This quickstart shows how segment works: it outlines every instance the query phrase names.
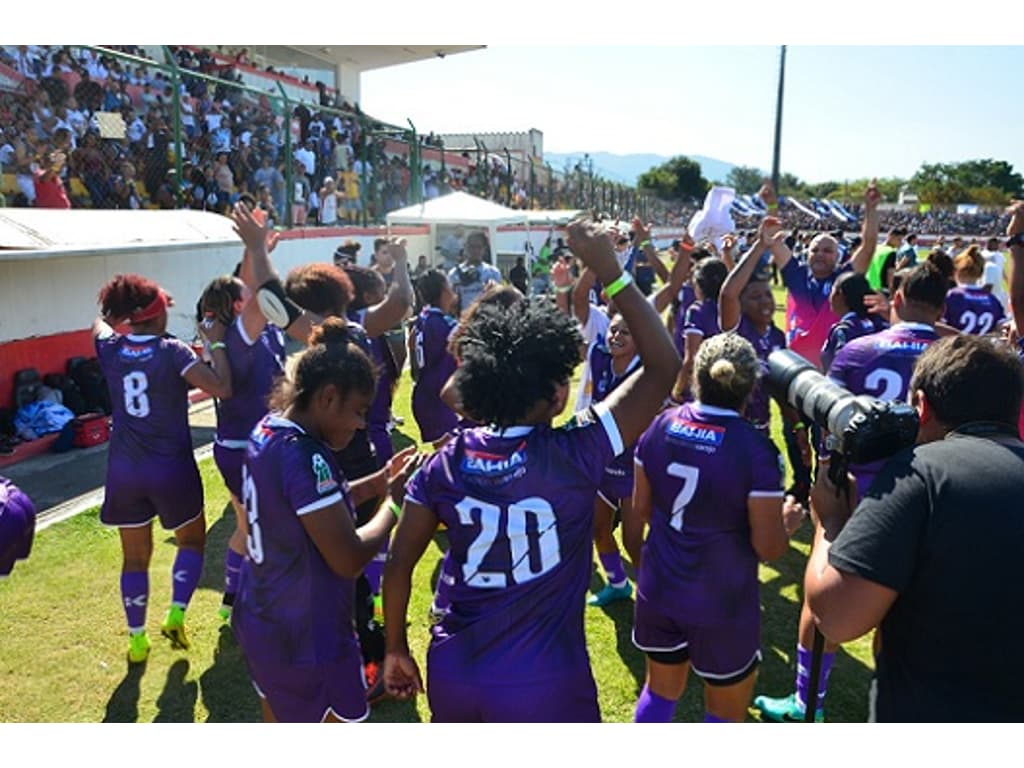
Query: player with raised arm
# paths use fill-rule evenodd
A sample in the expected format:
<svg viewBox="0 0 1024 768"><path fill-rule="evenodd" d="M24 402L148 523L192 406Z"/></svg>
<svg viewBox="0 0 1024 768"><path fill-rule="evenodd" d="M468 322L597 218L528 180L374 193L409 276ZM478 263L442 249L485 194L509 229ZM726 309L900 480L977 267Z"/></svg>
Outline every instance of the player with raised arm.
<svg viewBox="0 0 1024 768"><path fill-rule="evenodd" d="M384 681L392 695L407 699L423 689L418 666L409 653L405 624L413 570L441 521L447 525L454 576L449 611L435 627L427 657L428 693L434 721L598 721L600 714L583 631L584 596L590 578L594 497L606 465L636 439L660 408L679 368L679 358L660 319L620 268L608 237L590 222L576 222L569 226L570 247L597 275L634 333L643 366L611 395L557 430L549 426L569 400L569 379L579 359L580 336L573 321L546 302L524 301L503 312L481 308L460 339L461 362L455 377L467 414L488 426L464 431L430 458L411 483L385 572L385 618L389 629Z"/></svg>
<svg viewBox="0 0 1024 768"><path fill-rule="evenodd" d="M397 500L403 497L405 479L417 464L406 460L389 475L389 501L380 504L368 522L357 528L353 495L333 456L364 427L375 390L374 370L367 354L354 343L343 319L331 318L315 330L295 369L294 380L281 378L270 403L271 410L252 431L243 471L243 496L248 520L247 557L243 565L232 623L261 703L265 721L304 722L359 721L369 715L360 648L353 625L356 578L378 551L396 521Z"/></svg>
<svg viewBox="0 0 1024 768"><path fill-rule="evenodd" d="M926 261L906 271L893 298L892 310L899 321L888 329L852 340L838 351L828 371L829 378L852 393L887 400L908 401L908 389L916 360L938 337L934 325L942 315L946 291L946 279L932 263ZM803 719L810 696L809 680L813 627L810 611L805 600L801 612L798 641L795 692L784 698L757 697L753 703L767 719L778 721L799 721ZM824 700L827 692L828 678L838 646L826 644L818 686L816 720L824 719ZM863 496L886 461L850 466L850 472L854 475L859 495Z"/></svg>
<svg viewBox="0 0 1024 768"><path fill-rule="evenodd" d="M690 667L705 681L706 722L743 721L750 701L761 655L757 564L783 555L790 535L804 517L802 507L783 497L780 455L769 439L740 415L757 381L760 363L750 342L735 334L722 334L703 342L697 354L694 377L697 400L662 412L637 442L633 514L650 527L639 568L633 640L647 654L647 679L636 708L636 722L670 722L677 702L684 691Z"/></svg>
<svg viewBox="0 0 1024 768"><path fill-rule="evenodd" d="M173 531L178 551L172 569L172 600L161 630L175 648L189 648L185 632L185 611L201 576L206 533L202 485L192 449L188 417L188 390L195 386L222 400L232 396L232 379L223 339L226 328L215 318L201 328L211 349L212 367L201 362L189 345L166 333L169 296L154 282L136 274L118 275L101 288L99 300L102 316L92 324L98 359L106 378L113 410L105 496L100 515L101 523L118 528L123 552L121 594L130 635L128 661L138 663L146 661L151 646L145 628L149 588L148 569L152 554L152 520L158 517L163 528ZM127 321L131 332L122 335L113 329Z"/></svg>

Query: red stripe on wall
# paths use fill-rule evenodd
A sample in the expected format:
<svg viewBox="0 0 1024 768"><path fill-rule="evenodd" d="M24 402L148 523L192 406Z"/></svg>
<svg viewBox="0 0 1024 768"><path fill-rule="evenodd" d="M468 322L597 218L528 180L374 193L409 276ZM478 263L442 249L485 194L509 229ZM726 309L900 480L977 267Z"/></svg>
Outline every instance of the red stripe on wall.
<svg viewBox="0 0 1024 768"><path fill-rule="evenodd" d="M34 337L12 341L0 344L0 407L13 408L14 384L14 376L18 371L29 368L35 368L42 377L50 373L66 373L66 365L68 358L77 356L94 357L95 353L91 330L86 329L47 336Z"/></svg>

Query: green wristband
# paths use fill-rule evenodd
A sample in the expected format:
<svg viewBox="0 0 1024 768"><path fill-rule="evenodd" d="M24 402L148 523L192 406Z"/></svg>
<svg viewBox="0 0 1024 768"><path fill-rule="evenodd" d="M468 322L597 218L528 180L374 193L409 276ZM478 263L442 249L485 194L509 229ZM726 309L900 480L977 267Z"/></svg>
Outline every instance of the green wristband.
<svg viewBox="0 0 1024 768"><path fill-rule="evenodd" d="M396 521L400 520L402 511L402 507L395 502L394 500L389 498L387 502L387 506L389 510L395 515Z"/></svg>
<svg viewBox="0 0 1024 768"><path fill-rule="evenodd" d="M605 292L608 298L613 298L624 289L633 282L633 278L629 272L623 272L619 277L605 288Z"/></svg>
<svg viewBox="0 0 1024 768"><path fill-rule="evenodd" d="M645 240L640 243L640 248L643 249L652 244L650 240Z"/></svg>

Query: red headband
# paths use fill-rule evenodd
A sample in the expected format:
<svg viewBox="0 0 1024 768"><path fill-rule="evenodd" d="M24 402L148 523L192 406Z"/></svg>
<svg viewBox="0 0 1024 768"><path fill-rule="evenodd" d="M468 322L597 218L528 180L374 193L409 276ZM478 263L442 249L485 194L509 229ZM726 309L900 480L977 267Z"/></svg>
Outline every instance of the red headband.
<svg viewBox="0 0 1024 768"><path fill-rule="evenodd" d="M147 306L137 310L129 316L129 321L133 324L140 324L157 318L167 310L168 303L166 294L160 289L155 298Z"/></svg>

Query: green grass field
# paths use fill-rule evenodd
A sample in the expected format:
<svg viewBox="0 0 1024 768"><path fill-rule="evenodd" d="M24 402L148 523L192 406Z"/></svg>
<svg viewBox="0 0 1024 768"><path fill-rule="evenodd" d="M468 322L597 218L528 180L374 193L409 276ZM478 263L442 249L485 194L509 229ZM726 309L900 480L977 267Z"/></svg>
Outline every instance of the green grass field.
<svg viewBox="0 0 1024 768"><path fill-rule="evenodd" d="M191 650L173 652L159 634L159 625L170 598L170 569L174 554L171 536L157 527L150 579L151 595L147 623L154 647L146 666L129 669L125 659L127 639L119 590L120 550L116 531L100 525L96 509L38 533L30 560L18 564L10 578L0 582L0 722L259 722L261 713L241 655L229 629L217 616L223 584L223 555L233 523L227 492L211 459L201 464L209 529L205 570L187 615ZM777 697L792 691L796 632L803 569L811 530L806 522L783 559L761 569L763 662L756 691ZM605 609L586 608L586 633L604 721L629 722L644 678L644 656L631 645L632 601L615 603ZM838 652L826 707L829 721L864 722L867 716L867 693L872 667L869 638L863 638ZM409 619L412 651L422 666L428 638L426 616L444 544L441 533L416 570ZM385 701L373 710L371 722L430 721L425 695L412 702ZM410 406L411 385L405 374L395 398L395 413L405 419L395 443L419 441ZM694 722L704 716L700 681L693 676L676 712L676 720ZM603 577L596 565L591 585L593 592L603 586ZM772 426L777 439L780 426L777 413Z"/></svg>

